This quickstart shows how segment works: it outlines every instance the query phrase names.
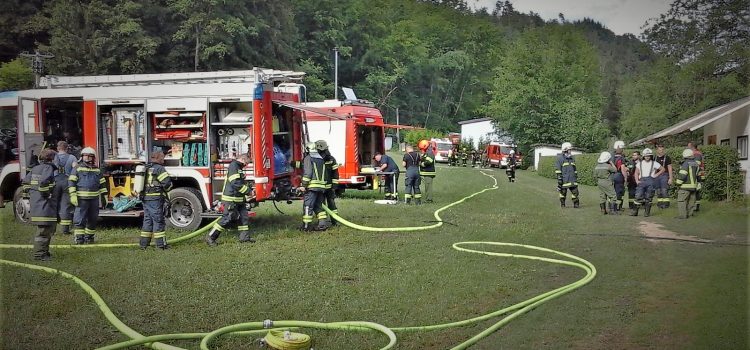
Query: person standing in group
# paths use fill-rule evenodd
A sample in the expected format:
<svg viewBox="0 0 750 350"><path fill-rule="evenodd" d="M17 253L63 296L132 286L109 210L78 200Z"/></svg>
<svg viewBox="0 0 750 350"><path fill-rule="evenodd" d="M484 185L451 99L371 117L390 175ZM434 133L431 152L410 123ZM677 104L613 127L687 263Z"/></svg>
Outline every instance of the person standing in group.
<svg viewBox="0 0 750 350"><path fill-rule="evenodd" d="M221 233L225 231L231 226L236 224L239 235L239 241L242 243L248 242L253 244L256 240L250 236L248 210L246 204L247 200L246 196L251 196L253 192L252 188L246 183L243 169L250 161L249 154L243 153L229 164L224 181L221 200L222 200L224 209L220 220L214 224L211 230L206 237L206 243L212 247L218 245L217 241Z"/></svg>
<svg viewBox="0 0 750 350"><path fill-rule="evenodd" d="M634 207L630 214L632 216L638 216L639 208L642 204L644 207L644 216L649 217L655 188L657 182L657 178L664 172L664 168L657 162L653 161L653 151L647 147L643 151L643 159L635 166L635 180L637 184Z"/></svg>
<svg viewBox="0 0 750 350"><path fill-rule="evenodd" d="M516 160L516 155L515 150L510 150L509 154L507 158L506 175L508 178L509 182L515 182Z"/></svg>
<svg viewBox="0 0 750 350"><path fill-rule="evenodd" d="M385 200L398 200L397 184L400 170L394 160L390 157L377 151L373 159L377 162L378 171L392 173L384 175L385 189Z"/></svg>
<svg viewBox="0 0 750 350"><path fill-rule="evenodd" d="M337 207L335 201L336 195L337 197L339 175L338 171L339 165L334 157L330 153L327 142L324 140L319 140L315 142L316 148L321 156L323 157L325 168L325 180L326 180L324 197L326 205L333 213L338 214ZM336 225L338 221L328 216L328 222L332 225Z"/></svg>
<svg viewBox="0 0 750 350"><path fill-rule="evenodd" d="M107 202L106 198L107 190L101 171L96 164L96 155L94 149L90 147L86 147L81 152L81 160L76 168L74 168L69 177L68 188L71 203L75 206L74 219L74 226L75 244L90 244L94 243L97 224L100 208L104 208Z"/></svg>
<svg viewBox="0 0 750 350"><path fill-rule="evenodd" d="M698 162L694 159L695 155L693 149L685 149L682 154L683 162L677 175L676 184L679 186L677 202L679 215L677 218L682 219L686 219L693 215L695 195L697 191L698 179L698 174L700 170Z"/></svg>
<svg viewBox="0 0 750 350"><path fill-rule="evenodd" d="M693 151L694 160L699 166L699 171L697 175L697 179L698 183L695 192L695 202L693 211L697 213L700 209L702 194L702 184L705 180L705 166L703 154L698 148L696 142L690 141L687 147Z"/></svg>
<svg viewBox="0 0 750 350"><path fill-rule="evenodd" d="M406 146L406 152L403 158L402 163L406 170L405 187L405 204L411 204L413 198L416 205L421 205L420 176L420 166L421 158L419 153L414 151L413 146Z"/></svg>
<svg viewBox="0 0 750 350"><path fill-rule="evenodd" d="M574 158L572 154L572 144L568 142L565 142L561 145L562 153L558 154L555 166L558 184L557 188L559 193L560 203L561 207L566 207L566 201L567 191L570 190L574 208L579 208L579 193L577 179L577 172Z"/></svg>
<svg viewBox="0 0 750 350"><path fill-rule="evenodd" d="M45 149L40 152L39 158L40 164L35 166L28 172L23 181L23 185L28 187L31 220L32 224L37 225L37 231L34 237L33 250L33 256L34 260L48 261L52 259L49 250L49 246L57 224L58 210L58 199L54 190L56 183L55 175L56 171L56 166L52 163L56 155L55 151L49 149Z"/></svg>
<svg viewBox="0 0 750 350"><path fill-rule="evenodd" d="M70 194L68 190L68 182L69 176L77 165L75 156L67 153L69 146L66 141L59 141L57 145L57 153L53 161L53 163L57 169L57 174L55 178L55 197L58 201L58 215L60 220L61 232L66 235L71 234L70 228L72 225L72 221L75 208L70 201Z"/></svg>
<svg viewBox="0 0 750 350"><path fill-rule="evenodd" d="M669 188L673 182L673 170L671 157L666 154L664 146L662 144L658 144L656 154L655 161L659 163L664 170L656 180L657 184L654 186L658 188L657 205L660 209L664 209L670 206Z"/></svg>
<svg viewBox="0 0 750 350"><path fill-rule="evenodd" d="M166 217L169 213L165 213L165 205L169 199L168 194L172 187L172 182L170 177L163 165L165 156L163 152L158 151L150 154L151 163L146 166L145 173L145 183L143 191L141 195L144 211L144 215L142 228L140 236L140 249L146 250L150 243L154 237L156 247L163 250L168 248L165 231L166 227Z"/></svg>
<svg viewBox="0 0 750 350"><path fill-rule="evenodd" d="M616 170L615 174L613 176L613 183L616 195L616 205L618 211L622 211L623 201L627 181L626 180L628 176L627 159L624 153L625 144L624 141L616 141L614 144L614 153L612 162ZM635 187L633 187L634 191Z"/></svg>
<svg viewBox="0 0 750 350"><path fill-rule="evenodd" d="M300 229L303 231L322 231L328 228L327 213L322 208L326 187L326 170L325 161L318 151L318 147L315 142L311 142L306 145L308 153L303 160L303 172L301 185L298 190L304 192L303 201L303 224ZM317 215L318 221L318 226L313 228L312 223L314 215Z"/></svg>
<svg viewBox="0 0 750 350"><path fill-rule="evenodd" d="M462 166L467 167L468 158L469 156L469 152L468 148L464 146L461 151L460 156L462 164Z"/></svg>
<svg viewBox="0 0 750 350"><path fill-rule="evenodd" d="M616 193L612 178L617 171L614 165L611 161L612 155L607 151L601 153L593 170L593 177L597 182L598 187L600 191L600 209L603 214L608 214L608 210L613 215L618 214L616 197Z"/></svg>
<svg viewBox="0 0 750 350"><path fill-rule="evenodd" d="M433 203L432 189L433 181L436 175L435 158L434 154L430 148L430 142L426 140L421 140L418 145L418 148L422 151L419 171L421 178L421 182L424 183L424 198L426 203Z"/></svg>
<svg viewBox="0 0 750 350"><path fill-rule="evenodd" d="M627 173L626 176L626 185L628 192L628 208L633 210L635 206L635 199L637 187L637 183L635 179L635 169L641 158L641 155L639 151L634 151L631 155L631 157L625 165Z"/></svg>

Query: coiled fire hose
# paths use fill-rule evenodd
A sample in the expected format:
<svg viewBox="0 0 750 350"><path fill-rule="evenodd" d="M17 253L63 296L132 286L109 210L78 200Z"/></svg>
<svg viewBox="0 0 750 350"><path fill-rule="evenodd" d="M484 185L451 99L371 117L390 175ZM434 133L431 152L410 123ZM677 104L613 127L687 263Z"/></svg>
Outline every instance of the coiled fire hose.
<svg viewBox="0 0 750 350"><path fill-rule="evenodd" d="M399 332L431 331L468 325L505 315L500 321L451 349L466 349L510 322L517 317L546 302L571 292L585 285L596 277L596 268L589 262L577 256L541 247L512 243L478 241L454 243L452 247L458 251L500 257L516 258L547 262L580 268L585 272L585 276L576 281L499 310L469 319L434 325L402 327L388 327L376 323L359 321L336 322L326 323L290 320L286 321L267 321L241 323L220 328L208 333L182 333L145 336L130 328L117 318L98 293L81 279L66 272L47 267L0 259L0 264L31 269L58 275L72 280L91 296L108 321L131 340L99 348L109 350L120 349L143 344L155 349L180 350L181 348L162 343L163 341L185 339L200 339L200 349L208 350L211 342L221 335L259 335L267 333L265 340L269 345L281 350L309 349L309 342L293 340L289 337L284 337L284 332L300 328L346 331L377 331L388 337L388 343L381 350L391 349L395 346L397 339L395 333ZM378 228L359 225L346 220L327 209L327 213L342 224L355 229L378 232L406 231L425 230L443 225L438 213L486 191L497 189L497 181L493 176L481 172L495 180L494 185L441 208L434 213L439 222L433 225L417 227ZM565 259L519 254L513 254L470 248L477 245L482 246L504 246L528 249L556 255ZM137 244L96 244L79 246L71 245L55 245L56 248L87 247L131 247ZM169 242L173 244L201 235L208 231L214 222L194 232ZM31 245L8 245L2 244L0 248L31 248ZM273 343L280 340L285 342Z"/></svg>

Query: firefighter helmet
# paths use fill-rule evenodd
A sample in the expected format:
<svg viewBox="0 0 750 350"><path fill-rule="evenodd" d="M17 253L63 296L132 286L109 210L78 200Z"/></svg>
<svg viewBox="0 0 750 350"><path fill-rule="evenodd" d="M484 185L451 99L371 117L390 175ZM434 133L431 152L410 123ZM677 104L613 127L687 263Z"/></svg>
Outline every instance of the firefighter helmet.
<svg viewBox="0 0 750 350"><path fill-rule="evenodd" d="M424 140L420 140L418 144L418 148L421 150L425 150L427 149L429 145L429 141L422 139Z"/></svg>
<svg viewBox="0 0 750 350"><path fill-rule="evenodd" d="M645 148L643 151L642 155L645 157L646 156L653 156L653 151L649 148Z"/></svg>
<svg viewBox="0 0 750 350"><path fill-rule="evenodd" d="M624 141L619 141L619 140L615 142L613 148L616 149L623 149L625 148L625 144Z"/></svg>
<svg viewBox="0 0 750 350"><path fill-rule="evenodd" d="M510 150L509 154L511 155L515 155L515 150Z"/></svg>
<svg viewBox="0 0 750 350"><path fill-rule="evenodd" d="M694 154L692 150L690 149L685 149L684 151L683 149L682 156L684 158L693 158L694 156Z"/></svg>
<svg viewBox="0 0 750 350"><path fill-rule="evenodd" d="M86 147L81 151L81 155L89 155L96 156L95 151L94 149L90 147Z"/></svg>
<svg viewBox="0 0 750 350"><path fill-rule="evenodd" d="M308 142L306 145L306 150L309 152L317 152L316 143L314 142Z"/></svg>
<svg viewBox="0 0 750 350"><path fill-rule="evenodd" d="M324 151L328 149L328 145L326 141L324 140L316 140L315 143L316 149L319 151Z"/></svg>
<svg viewBox="0 0 750 350"><path fill-rule="evenodd" d="M609 162L612 157L611 153L606 151L605 151L601 153L597 161L599 163L604 163Z"/></svg>
<svg viewBox="0 0 750 350"><path fill-rule="evenodd" d="M573 148L572 144L569 142L564 142L563 144L562 142L561 148L563 152L570 150Z"/></svg>

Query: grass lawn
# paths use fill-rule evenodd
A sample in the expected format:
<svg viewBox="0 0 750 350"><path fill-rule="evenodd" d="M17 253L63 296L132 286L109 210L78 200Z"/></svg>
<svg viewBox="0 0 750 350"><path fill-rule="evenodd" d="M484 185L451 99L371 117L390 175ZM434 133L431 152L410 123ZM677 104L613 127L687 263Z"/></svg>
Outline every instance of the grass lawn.
<svg viewBox="0 0 750 350"><path fill-rule="evenodd" d="M327 322L354 320L375 322L391 327L429 325L466 319L495 311L582 278L580 269L535 261L468 254L450 248L453 243L463 241L500 241L542 246L582 257L597 266L598 276L586 286L540 306L479 342L473 349L748 349L748 213L746 203L704 203L698 216L689 220L674 219L676 208L652 210L652 218L600 215L596 188L582 186L582 209L560 209L554 181L520 170L517 182L509 185L503 171L486 171L499 179L500 188L481 194L440 214L447 224L429 231L370 233L339 226L323 233L304 234L295 230L301 221L301 203L279 206L287 215L278 214L270 203L261 205L250 229L259 241L253 245L238 244L236 234L223 235L217 248L209 248L200 238L184 242L167 251L110 248L53 250L54 261L43 264L74 274L91 285L125 324L145 335L188 332L207 332L231 324L269 319ZM68 279L27 269L0 265L0 349L90 349L126 340L104 317L87 294ZM338 202L340 214L358 224L385 227L430 225L435 209L492 185L492 180L475 169L439 167L435 185L436 203L418 206L372 204L375 195L364 192L348 193ZM497 322L499 318L470 326L430 332L398 333L397 349L444 349L455 346ZM302 330L313 337L316 349L377 349L387 342L381 334ZM136 243L140 222L102 222L96 238L102 243ZM3 243L30 243L34 227L15 224L10 207L0 210ZM218 349L255 348L250 337L221 337L212 347ZM0 249L2 259L32 263L30 249ZM643 239L644 235L705 239L712 243ZM494 251L530 254L527 250L486 247ZM177 341L171 344L193 349L198 348L197 342ZM70 243L71 237L56 235L52 244ZM168 231L168 238L184 234Z"/></svg>

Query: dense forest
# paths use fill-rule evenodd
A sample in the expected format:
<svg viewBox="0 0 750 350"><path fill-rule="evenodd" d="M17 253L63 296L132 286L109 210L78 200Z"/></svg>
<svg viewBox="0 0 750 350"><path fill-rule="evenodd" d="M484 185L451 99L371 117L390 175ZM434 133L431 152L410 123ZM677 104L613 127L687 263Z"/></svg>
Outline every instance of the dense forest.
<svg viewBox="0 0 750 350"><path fill-rule="evenodd" d="M391 123L397 107L402 122L444 132L458 130L457 121L489 116L523 147L536 143L559 143L565 140L590 150L604 147L614 138L634 140L709 108L750 94L750 5L747 0L674 0L668 13L652 15L641 36L616 35L595 20L567 21L562 13L557 20L545 21L536 14L517 12L510 1L497 1L495 8L472 9L465 0L341 0L7 0L0 17L0 90L28 88L33 80L28 61L19 54L38 50L55 55L44 63L46 74L65 75L121 74L246 69L257 67L305 71L310 101L333 97L333 49L339 52L339 85L354 88L358 97L373 101Z"/></svg>

